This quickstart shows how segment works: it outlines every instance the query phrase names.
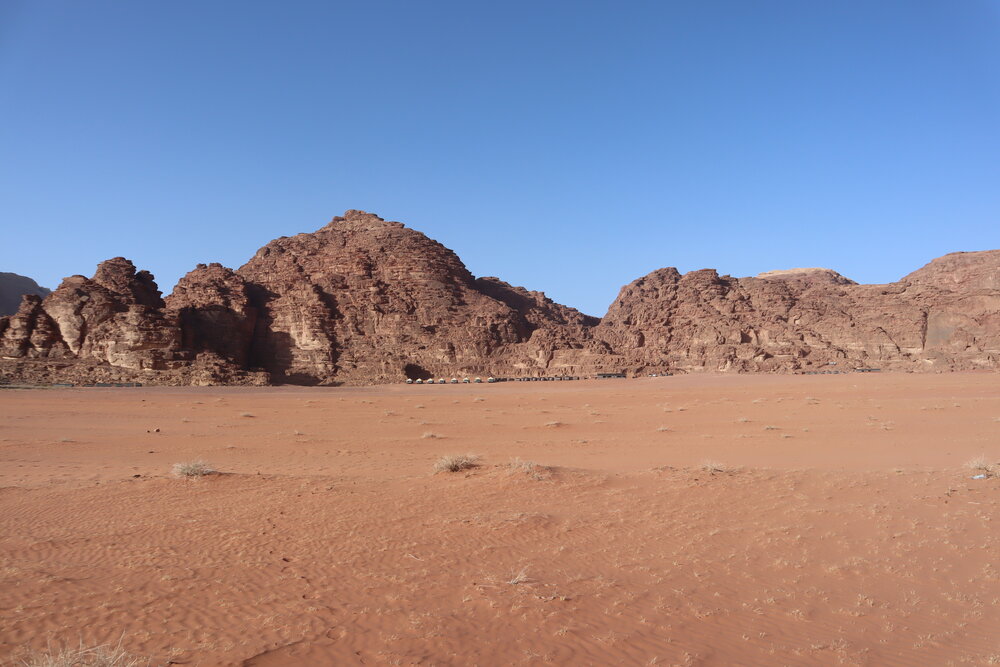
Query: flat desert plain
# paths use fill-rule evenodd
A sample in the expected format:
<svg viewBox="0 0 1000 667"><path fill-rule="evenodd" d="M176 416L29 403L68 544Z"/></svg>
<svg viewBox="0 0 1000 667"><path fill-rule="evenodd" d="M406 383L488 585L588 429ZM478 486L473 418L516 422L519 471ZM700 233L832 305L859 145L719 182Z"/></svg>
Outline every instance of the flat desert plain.
<svg viewBox="0 0 1000 667"><path fill-rule="evenodd" d="M567 382L341 388L183 388L4 390L0 399L0 663L61 646L117 644L154 665L508 665L1000 665L1000 480L991 471L1000 459L1000 378L995 374L854 374L818 376L696 376ZM173 476L171 466L201 459L220 473L190 479ZM441 456L478 455L478 466L456 472L434 472Z"/></svg>

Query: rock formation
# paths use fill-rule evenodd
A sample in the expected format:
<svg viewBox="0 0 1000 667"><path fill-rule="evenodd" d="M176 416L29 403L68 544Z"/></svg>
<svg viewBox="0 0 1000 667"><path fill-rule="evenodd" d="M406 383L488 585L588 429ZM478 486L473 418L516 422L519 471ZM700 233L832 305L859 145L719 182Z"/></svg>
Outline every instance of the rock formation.
<svg viewBox="0 0 1000 667"><path fill-rule="evenodd" d="M60 286L43 300L26 295L17 314L8 318L0 318L0 370L10 379L21 381L141 381L164 384L209 383L215 381L241 382L246 374L235 364L212 365L211 360L198 359L198 350L182 345L182 330L177 313L167 309L151 273L138 270L129 260L119 257L100 263L93 278L76 275L65 279Z"/></svg>
<svg viewBox="0 0 1000 667"><path fill-rule="evenodd" d="M303 383L397 381L406 377L499 373L517 367L504 357L522 356L521 364L529 365L533 352L516 348L527 345L541 329L560 328L568 318L584 324L586 317L573 310L553 303L540 294L525 293L515 305L497 297L502 283L477 282L453 252L418 232L361 211L350 210L315 233L274 240L236 272L251 284L260 312L251 363L267 369L277 381Z"/></svg>
<svg viewBox="0 0 1000 667"><path fill-rule="evenodd" d="M215 358L219 363L230 364L238 368L248 368L257 321L258 311L251 301L249 284L232 270L217 263L200 264L179 281L164 305L174 314L180 327L182 347L196 355Z"/></svg>
<svg viewBox="0 0 1000 667"><path fill-rule="evenodd" d="M0 317L13 315L19 310L23 295L35 295L41 297L46 296L51 290L40 286L31 278L13 273L0 272Z"/></svg>
<svg viewBox="0 0 1000 667"><path fill-rule="evenodd" d="M137 381L162 384L313 384L398 382L408 377L559 375L614 371L631 373L720 371L785 372L866 367L907 370L1000 369L1000 251L947 254L891 285L859 285L829 269L793 269L737 279L708 269L681 274L674 268L659 269L627 285L600 321L494 277L474 278L451 250L404 225L353 209L316 232L272 240L236 271L217 264L200 265L181 279L170 296L163 300L152 276L121 257L102 262L92 279L73 275L45 298L28 294L14 314L0 319L0 381Z"/></svg>
<svg viewBox="0 0 1000 667"><path fill-rule="evenodd" d="M829 269L800 269L764 273L754 278L721 277L713 270L693 271L682 276L674 269L660 269L626 286L593 333L624 357L620 365L630 371L683 370L790 371L869 366L906 370L966 370L1000 368L1000 251L949 254L895 283L884 285L858 285Z"/></svg>

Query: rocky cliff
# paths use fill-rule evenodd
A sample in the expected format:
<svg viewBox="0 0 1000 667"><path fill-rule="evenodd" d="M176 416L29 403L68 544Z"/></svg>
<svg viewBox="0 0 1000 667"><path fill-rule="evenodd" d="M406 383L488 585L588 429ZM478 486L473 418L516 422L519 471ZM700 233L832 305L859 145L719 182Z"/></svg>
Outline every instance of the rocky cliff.
<svg viewBox="0 0 1000 667"><path fill-rule="evenodd" d="M151 383L261 381L302 384L363 383L446 376L530 373L580 370L555 361L559 349L583 348L581 341L597 320L547 299L542 293L516 288L495 279L475 279L452 251L414 230L353 209L314 233L278 239L261 248L249 262L235 271L217 264L201 265L181 279L170 296L162 300L151 275L119 257L101 264L92 279L73 275L45 300L27 300L16 316L0 320L1 368L10 378L24 380L43 374L47 381L67 374L71 359L112 368L125 379L144 377ZM59 358L59 368L40 363Z"/></svg>
<svg viewBox="0 0 1000 667"><path fill-rule="evenodd" d="M776 270L750 278L733 278L709 269L681 274L674 268L660 269L627 285L600 321L494 277L474 278L453 252L415 230L354 209L315 232L272 240L236 271L217 264L198 265L163 299L151 275L121 257L102 262L93 277L71 276L47 297L25 296L16 314L0 318L0 379L19 381L139 381L164 384L377 383L421 377L550 375L618 371L631 373L716 371L787 372L872 366L905 370L997 369L1000 365L1000 251L947 254L891 285L859 285L829 269Z"/></svg>
<svg viewBox="0 0 1000 667"><path fill-rule="evenodd" d="M883 285L858 285L829 269L799 269L769 272L750 279L721 276L711 269L680 274L674 269L660 269L625 286L593 334L623 356L621 365L631 371L683 370L790 371L870 366L904 370L952 370L997 369L1000 365L1000 250L947 255L894 283Z"/></svg>
<svg viewBox="0 0 1000 667"><path fill-rule="evenodd" d="M26 295L15 316L0 319L0 373L6 380L54 382L119 381L142 381L159 384L262 383L268 378L249 374L237 363L218 363L215 359L201 357L199 348L184 343L182 316L167 307L150 272L137 270L130 260L119 257L101 263L92 279L77 275L66 278L45 300Z"/></svg>
<svg viewBox="0 0 1000 667"><path fill-rule="evenodd" d="M316 232L272 241L236 272L251 285L260 313L250 363L268 370L276 381L304 383L395 381L406 378L537 371L545 367L545 358L560 337L551 332L578 331L597 321L553 302L540 293L528 292L493 279L475 280L458 257L450 250L412 229L361 211L350 210Z"/></svg>

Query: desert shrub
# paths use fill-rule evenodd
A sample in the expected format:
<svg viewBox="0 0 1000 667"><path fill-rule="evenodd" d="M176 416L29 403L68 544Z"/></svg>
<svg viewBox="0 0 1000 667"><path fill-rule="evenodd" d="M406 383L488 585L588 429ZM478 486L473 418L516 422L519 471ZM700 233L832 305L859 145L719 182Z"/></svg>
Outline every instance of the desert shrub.
<svg viewBox="0 0 1000 667"><path fill-rule="evenodd" d="M212 474L217 471L204 461L199 460L195 461L177 463L173 465L172 471L175 476L188 478L193 477L198 477Z"/></svg>
<svg viewBox="0 0 1000 667"><path fill-rule="evenodd" d="M531 581L528 575L528 567L524 567L516 572L512 572L510 578L506 581L510 585L517 585L527 583Z"/></svg>
<svg viewBox="0 0 1000 667"><path fill-rule="evenodd" d="M992 476L1000 472L1000 466L989 461L984 454L967 462L966 467L973 471L986 474Z"/></svg>
<svg viewBox="0 0 1000 667"><path fill-rule="evenodd" d="M452 455L444 456L437 461L434 465L434 472L457 472L477 467L479 463L480 456L472 454L464 455Z"/></svg>
<svg viewBox="0 0 1000 667"><path fill-rule="evenodd" d="M551 478L552 468L538 464L532 461L526 461L516 457L504 466L510 475L519 474L523 474L532 479L537 480L544 480Z"/></svg>
<svg viewBox="0 0 1000 667"><path fill-rule="evenodd" d="M45 651L31 652L19 659L19 664L25 667L148 667L151 661L131 655L124 649L120 641L115 645L101 645L94 647L85 647L81 644L80 648L70 649L49 649Z"/></svg>
<svg viewBox="0 0 1000 667"><path fill-rule="evenodd" d="M736 466L731 466L717 461L709 460L705 460L699 466L701 470L711 473L733 473L738 472L742 469Z"/></svg>

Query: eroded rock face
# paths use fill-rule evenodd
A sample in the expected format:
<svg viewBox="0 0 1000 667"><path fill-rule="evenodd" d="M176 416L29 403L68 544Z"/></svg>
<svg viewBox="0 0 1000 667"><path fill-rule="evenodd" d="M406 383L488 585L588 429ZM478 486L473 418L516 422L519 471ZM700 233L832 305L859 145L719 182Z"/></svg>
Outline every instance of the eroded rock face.
<svg viewBox="0 0 1000 667"><path fill-rule="evenodd" d="M229 363L240 369L248 368L258 312L251 302L250 293L251 286L233 270L216 263L199 265L180 280L166 301L166 306L180 325L182 348L202 358L215 357L219 363Z"/></svg>
<svg viewBox="0 0 1000 667"><path fill-rule="evenodd" d="M56 357L66 356L67 350L60 337L57 326L44 310L42 306L42 299L36 295L25 294L20 306L13 316L0 319L0 357L25 357L34 358L51 356Z"/></svg>
<svg viewBox="0 0 1000 667"><path fill-rule="evenodd" d="M272 241L237 272L255 287L254 295L262 313L252 358L276 378L303 383L400 381L405 378L490 372L501 360L500 349L527 341L537 327L519 310L482 292L458 257L444 246L396 222L388 222L372 214L351 210L316 232Z"/></svg>
<svg viewBox="0 0 1000 667"><path fill-rule="evenodd" d="M55 323L62 341L75 356L105 362L111 365L136 370L168 370L177 366L173 363L183 359L180 343L180 331L175 320L162 311L164 304L151 274L145 271L137 271L130 260L119 257L100 263L92 280L81 276L69 277L43 301L42 308Z"/></svg>
<svg viewBox="0 0 1000 667"><path fill-rule="evenodd" d="M827 269L804 269L766 273L754 278L731 278L706 269L681 275L674 269L657 270L625 287L593 334L623 356L623 365L633 372L677 370L797 371L871 366L904 370L941 370L997 368L1000 363L1000 291L997 287L1000 251L948 255L895 283L884 285L859 285Z"/></svg>
<svg viewBox="0 0 1000 667"><path fill-rule="evenodd" d="M234 364L195 357L200 348L184 347L178 314L167 309L151 274L136 270L131 262L123 258L114 258L99 265L93 278L71 276L43 300L33 296L25 296L17 315L0 320L0 372L10 380L51 382L136 381L158 384L208 384L220 381L239 383L261 383L261 379L251 377ZM225 340L232 340L231 332L227 332Z"/></svg>
<svg viewBox="0 0 1000 667"><path fill-rule="evenodd" d="M25 296L16 314L0 318L0 379L28 381L138 381L157 384L374 383L433 377L555 375L618 371L630 373L719 371L782 372L870 367L916 371L1000 368L1000 251L947 254L891 285L859 285L830 269L795 269L736 279L708 269L681 274L674 268L659 269L624 287L601 321L555 303L544 295L489 277L475 279L453 252L420 233L366 212L351 210L316 232L272 241L236 272L218 264L200 265L183 278L164 301L151 275L121 257L102 262L93 278L72 275L47 297Z"/></svg>

